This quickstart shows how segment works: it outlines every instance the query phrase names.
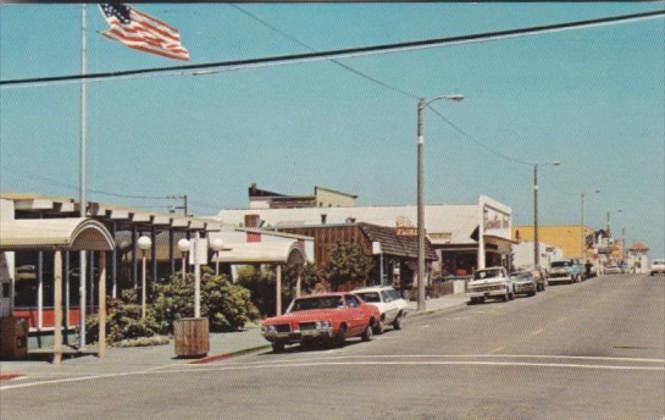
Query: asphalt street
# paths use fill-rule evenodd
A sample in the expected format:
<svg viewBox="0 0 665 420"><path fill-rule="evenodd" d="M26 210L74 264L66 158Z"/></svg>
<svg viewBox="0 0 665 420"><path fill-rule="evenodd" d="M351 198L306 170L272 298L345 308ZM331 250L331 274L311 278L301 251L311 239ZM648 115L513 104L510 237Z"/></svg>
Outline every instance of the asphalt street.
<svg viewBox="0 0 665 420"><path fill-rule="evenodd" d="M518 298L513 302L470 305L457 311L409 320L402 331L389 331L368 343L350 339L345 348L304 350L296 346L279 355L267 351L205 365L167 366L147 371L96 377L71 377L48 382L19 382L0 387L0 415L1 419L50 418L148 418L171 419L249 418L274 419L298 418L419 419L665 419L665 276L619 275L598 278L580 284L553 286L533 298Z"/></svg>

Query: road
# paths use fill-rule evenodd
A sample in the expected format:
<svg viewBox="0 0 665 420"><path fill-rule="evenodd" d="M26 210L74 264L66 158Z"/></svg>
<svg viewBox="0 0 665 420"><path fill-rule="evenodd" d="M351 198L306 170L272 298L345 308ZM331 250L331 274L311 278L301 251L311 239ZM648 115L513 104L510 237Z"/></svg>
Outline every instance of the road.
<svg viewBox="0 0 665 420"><path fill-rule="evenodd" d="M3 419L48 418L235 418L281 419L285 418L534 419L661 419L665 417L665 277L618 275L594 279L580 284L555 286L532 298L519 298L512 302L472 305L451 313L410 320L402 331L389 331L368 343L352 340L342 349L304 351L296 346L279 355L265 352L205 365L172 366L132 375L104 377L3 389L0 395L0 414Z"/></svg>

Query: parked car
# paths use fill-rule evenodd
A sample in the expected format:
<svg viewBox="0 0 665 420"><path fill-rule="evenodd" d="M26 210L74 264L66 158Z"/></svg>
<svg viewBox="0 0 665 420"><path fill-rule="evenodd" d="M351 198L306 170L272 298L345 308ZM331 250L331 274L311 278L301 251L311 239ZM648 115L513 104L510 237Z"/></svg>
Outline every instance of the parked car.
<svg viewBox="0 0 665 420"><path fill-rule="evenodd" d="M262 323L262 332L265 338L272 343L273 352L278 353L283 351L285 345L298 343L305 344L317 342L342 346L347 338L354 337L361 337L363 341L371 340L376 323L380 321L380 312L376 306L368 304L358 297L350 293L327 293L296 298L292 301L284 315L266 319Z"/></svg>
<svg viewBox="0 0 665 420"><path fill-rule="evenodd" d="M573 283L581 281L582 276L581 267L572 260L568 259L564 259L562 260L551 262L551 267L548 279L548 285L557 282L568 282Z"/></svg>
<svg viewBox="0 0 665 420"><path fill-rule="evenodd" d="M386 325L391 325L395 329L401 329L401 323L403 319L407 314L407 303L393 287L383 286L373 287L361 288L351 292L361 297L365 302L378 308L380 312L380 318L375 327L374 332L377 334L382 334Z"/></svg>
<svg viewBox="0 0 665 420"><path fill-rule="evenodd" d="M656 274L665 274L665 259L653 259L651 263L649 270L650 275L652 276Z"/></svg>
<svg viewBox="0 0 665 420"><path fill-rule="evenodd" d="M517 294L525 294L528 296L532 296L536 295L538 288L538 284L531 271L518 271L510 274L511 279L513 283L514 293Z"/></svg>
<svg viewBox="0 0 665 420"><path fill-rule="evenodd" d="M473 277L467 284L468 291L470 295L470 303L483 303L488 298L500 299L504 301L512 300L514 296L513 282L504 267L492 267L474 271Z"/></svg>
<svg viewBox="0 0 665 420"><path fill-rule="evenodd" d="M621 274L624 272L623 271L619 265L615 264L611 264L605 267L605 274L609 274L607 275L614 274Z"/></svg>
<svg viewBox="0 0 665 420"><path fill-rule="evenodd" d="M547 278L547 274L545 270L541 267L537 267L533 265L527 265L519 268L515 271L527 271L531 273L536 282L537 286L537 292L545 291L548 282Z"/></svg>

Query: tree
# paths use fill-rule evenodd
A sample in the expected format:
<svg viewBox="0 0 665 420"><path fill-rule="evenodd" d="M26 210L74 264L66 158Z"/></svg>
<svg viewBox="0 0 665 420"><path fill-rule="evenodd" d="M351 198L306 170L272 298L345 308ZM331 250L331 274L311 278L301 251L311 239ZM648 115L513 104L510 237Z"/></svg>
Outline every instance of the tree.
<svg viewBox="0 0 665 420"><path fill-rule="evenodd" d="M258 317L258 313L250 298L250 291L243 287L232 283L223 275L216 276L208 267L202 267L201 280L201 315L209 319L211 330L216 331L223 331L236 330L243 327L249 321ZM193 274L189 273L183 282L181 274L174 274L165 282L155 283L153 303L151 306L154 311L155 319L160 323L162 330L172 331L173 321L194 315L194 281Z"/></svg>
<svg viewBox="0 0 665 420"><path fill-rule="evenodd" d="M362 245L351 242L339 242L331 253L325 266L323 274L327 279L334 291L337 291L341 284L366 281L373 268L373 260L371 255Z"/></svg>

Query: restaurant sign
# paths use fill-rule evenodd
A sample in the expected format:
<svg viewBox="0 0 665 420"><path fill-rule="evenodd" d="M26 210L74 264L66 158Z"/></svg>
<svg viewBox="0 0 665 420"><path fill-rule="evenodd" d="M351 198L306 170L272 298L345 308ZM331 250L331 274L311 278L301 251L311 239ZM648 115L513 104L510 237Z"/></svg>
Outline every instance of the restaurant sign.
<svg viewBox="0 0 665 420"><path fill-rule="evenodd" d="M409 218L403 216L399 216L396 220L396 236L417 236L417 228L413 224Z"/></svg>

